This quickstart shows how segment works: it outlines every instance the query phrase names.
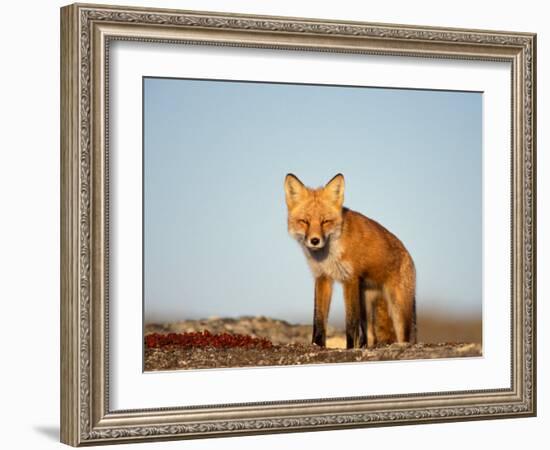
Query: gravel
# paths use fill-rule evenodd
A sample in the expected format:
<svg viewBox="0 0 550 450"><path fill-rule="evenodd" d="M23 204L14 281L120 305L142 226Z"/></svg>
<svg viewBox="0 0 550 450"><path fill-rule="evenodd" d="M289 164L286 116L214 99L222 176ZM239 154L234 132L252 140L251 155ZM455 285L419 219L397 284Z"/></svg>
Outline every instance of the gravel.
<svg viewBox="0 0 550 450"><path fill-rule="evenodd" d="M196 348L181 348L176 346L167 348L145 348L145 371L220 368L279 366L284 365L325 364L376 361L469 357L478 357L482 355L481 343L459 343L451 342L431 344L398 344L380 345L372 348L347 350L342 348L345 344L345 339L342 331L330 326L327 333L327 345L333 348L323 348L310 344L311 336L311 326L290 324L284 321L262 317L246 317L234 319L215 318L193 321L185 321L168 324L148 324L145 328L145 334L156 333L184 333L208 330L212 334L233 333L268 339L274 344L272 348L236 348L218 349L210 347Z"/></svg>
<svg viewBox="0 0 550 450"><path fill-rule="evenodd" d="M323 349L314 345L291 344L275 346L270 349L256 349L236 348L226 349L202 348L184 349L180 348L162 349L145 349L145 371L167 370L270 366L359 362L374 361L430 359L437 358L472 357L481 356L481 344L460 344L450 343L448 344L393 344L367 349L346 350L342 349Z"/></svg>

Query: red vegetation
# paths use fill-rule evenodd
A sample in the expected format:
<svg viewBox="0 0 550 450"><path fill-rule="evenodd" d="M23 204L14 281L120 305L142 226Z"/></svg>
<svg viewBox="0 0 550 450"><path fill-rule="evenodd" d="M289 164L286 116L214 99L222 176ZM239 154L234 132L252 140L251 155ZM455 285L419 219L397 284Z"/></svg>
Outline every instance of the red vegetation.
<svg viewBox="0 0 550 450"><path fill-rule="evenodd" d="M225 348L233 348L237 347L246 348L271 348L273 345L271 341L263 338L256 338L246 335L224 333L218 334L213 334L207 331L201 332L175 333L162 334L156 333L145 335L145 342L146 348L165 348L169 347L190 348L202 347Z"/></svg>

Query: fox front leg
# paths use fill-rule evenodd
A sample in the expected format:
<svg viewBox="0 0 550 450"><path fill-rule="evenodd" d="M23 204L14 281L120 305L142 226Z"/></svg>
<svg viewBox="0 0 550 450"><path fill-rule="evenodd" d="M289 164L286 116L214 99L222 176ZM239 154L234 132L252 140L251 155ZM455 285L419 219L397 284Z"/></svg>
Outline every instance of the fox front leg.
<svg viewBox="0 0 550 450"><path fill-rule="evenodd" d="M346 349L352 349L359 345L359 331L361 310L360 303L359 280L355 279L344 281L343 286L345 306L346 330Z"/></svg>
<svg viewBox="0 0 550 450"><path fill-rule="evenodd" d="M331 299L333 282L327 277L322 276L315 279L315 285L314 312L312 343L324 347L326 346L326 332L327 322Z"/></svg>

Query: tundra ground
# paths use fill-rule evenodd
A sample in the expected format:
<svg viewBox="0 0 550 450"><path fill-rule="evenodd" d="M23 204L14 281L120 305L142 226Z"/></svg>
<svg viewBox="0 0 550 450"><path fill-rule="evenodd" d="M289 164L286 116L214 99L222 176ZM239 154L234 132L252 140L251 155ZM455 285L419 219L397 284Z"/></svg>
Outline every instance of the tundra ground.
<svg viewBox="0 0 550 450"><path fill-rule="evenodd" d="M456 329L464 331L464 337L472 339L469 341L452 339L452 335L440 342L424 337L421 329L422 323L419 324L419 343L414 345L406 344L381 344L372 348L345 350L345 336L342 330L329 326L327 333L327 348L321 348L311 344L311 326L289 323L284 321L262 317L241 317L236 319L228 318L213 318L202 320L193 320L164 324L147 324L145 330L144 367L145 371L270 366L398 360L409 360L464 357L477 357L482 355L482 345L476 334L478 329L476 324L464 324ZM174 339L158 339L171 333L178 333L173 335ZM438 329L443 327L435 327L435 336L438 337ZM425 327L430 326L430 321L425 321ZM201 334L206 332L207 339Z"/></svg>

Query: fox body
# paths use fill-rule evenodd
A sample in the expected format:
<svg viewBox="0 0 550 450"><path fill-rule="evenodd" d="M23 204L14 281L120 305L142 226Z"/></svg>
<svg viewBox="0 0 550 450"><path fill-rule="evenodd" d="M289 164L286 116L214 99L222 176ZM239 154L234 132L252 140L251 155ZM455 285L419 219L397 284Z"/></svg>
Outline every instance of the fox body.
<svg viewBox="0 0 550 450"><path fill-rule="evenodd" d="M401 241L394 235L377 222L359 213L343 207L344 195L344 177L339 173L323 187L315 189L307 188L294 174L288 174L285 179L285 190L288 213L288 232L301 245L315 280L313 335L312 342L321 346L326 346L326 328L334 281L342 283L345 303L346 337L347 348L372 346L380 342L416 342L415 269L412 258Z"/></svg>

